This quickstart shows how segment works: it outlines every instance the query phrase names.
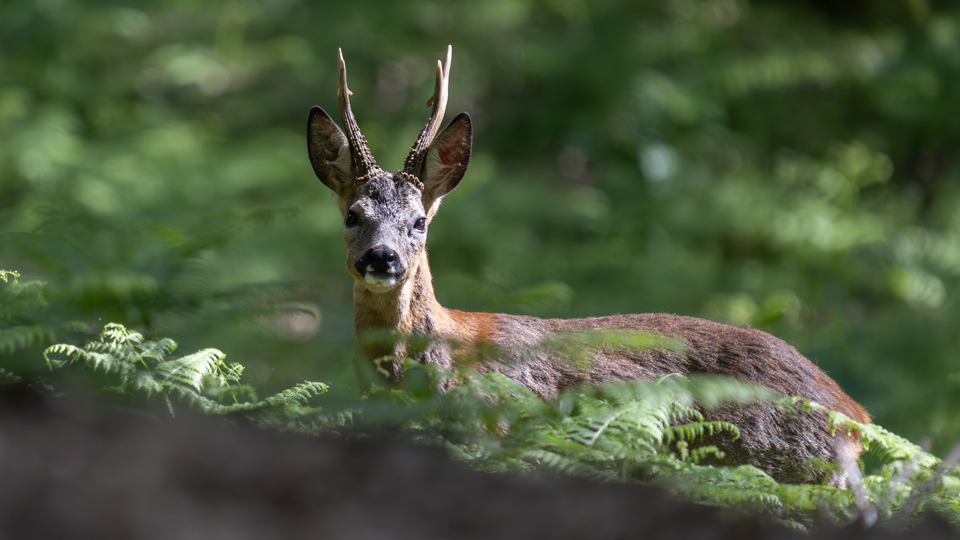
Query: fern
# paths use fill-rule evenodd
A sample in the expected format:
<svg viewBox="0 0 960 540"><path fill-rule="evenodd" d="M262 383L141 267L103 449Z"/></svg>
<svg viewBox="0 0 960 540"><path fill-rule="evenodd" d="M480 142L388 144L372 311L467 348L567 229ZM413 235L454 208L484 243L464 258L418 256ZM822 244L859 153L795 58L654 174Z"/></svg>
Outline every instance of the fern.
<svg viewBox="0 0 960 540"><path fill-rule="evenodd" d="M848 433L858 433L865 449L886 462L875 474L864 478L863 483L871 502L881 519L888 519L899 526L913 519L924 510L935 511L956 526L960 526L960 443L946 460L941 461L917 445L877 425L859 423L842 414L827 409L816 403L794 397L786 400L790 405L799 403L802 410L820 410L826 412L831 430L843 430Z"/></svg>
<svg viewBox="0 0 960 540"><path fill-rule="evenodd" d="M18 350L30 348L36 345L47 343L53 340L55 335L52 329L48 326L41 324L34 325L16 326L0 330L0 355L11 354Z"/></svg>
<svg viewBox="0 0 960 540"><path fill-rule="evenodd" d="M43 293L46 282L33 280L25 282L19 282L20 274L14 271L0 270L0 279L4 284L0 291L0 357L12 355L16 352L52 342L55 338L55 333L49 325L37 322L33 315L46 309L47 303Z"/></svg>
<svg viewBox="0 0 960 540"><path fill-rule="evenodd" d="M372 399L389 401L411 415L405 423L397 411L397 424L422 440L439 442L453 455L483 471L527 473L539 471L585 476L610 481L654 483L685 499L749 512L798 530L806 530L825 513L841 524L861 514L850 491L827 486L781 484L752 466L729 467L701 465L706 458L722 456L717 448L702 441L719 431L738 437L736 426L723 422L707 422L692 405L779 399L772 391L714 377L688 378L672 375L645 382L623 383L562 394L552 405L538 399L527 389L498 374L480 374L466 370L458 375L436 367L407 363L408 380L419 374L423 385L443 380L454 380L449 392L424 395L422 388L381 390ZM878 470L864 478L869 506L892 525L900 515L916 516L921 510L934 510L954 524L960 521L960 471L936 472L940 461L915 445L877 426L858 424L837 413L827 412L832 429L857 430L869 450L886 461ZM816 404L790 397L780 405L788 410L823 408ZM936 485L909 508L909 497L935 478ZM356 423L366 422L370 407L361 407ZM897 481L898 474L912 466L914 471Z"/></svg>
<svg viewBox="0 0 960 540"><path fill-rule="evenodd" d="M217 386L229 386L230 381L238 382L243 369L238 366L229 366L224 363L225 354L215 349L205 349L190 355L176 359L162 362L156 366L156 373L163 378L164 383L176 388L189 388L199 393L208 382L207 378L212 378Z"/></svg>
<svg viewBox="0 0 960 540"><path fill-rule="evenodd" d="M315 416L319 412L307 406L309 399L327 391L326 384L308 381L259 401L253 388L240 383L244 367L235 363L225 363L225 354L215 349L206 349L178 358L168 358L178 347L173 340L167 338L145 341L143 335L118 324L112 323L105 326L97 341L92 341L81 348L67 344L58 344L48 347L43 354L49 369L60 368L78 362L90 368L118 376L120 383L110 389L116 392L127 393L144 393L149 397L161 394L173 415L174 409L171 398L175 397L208 414L242 414L254 421L269 424L265 419L270 418L276 423L282 417L292 426L320 424L313 419L300 419L300 417ZM222 403L226 399L232 400L230 404Z"/></svg>

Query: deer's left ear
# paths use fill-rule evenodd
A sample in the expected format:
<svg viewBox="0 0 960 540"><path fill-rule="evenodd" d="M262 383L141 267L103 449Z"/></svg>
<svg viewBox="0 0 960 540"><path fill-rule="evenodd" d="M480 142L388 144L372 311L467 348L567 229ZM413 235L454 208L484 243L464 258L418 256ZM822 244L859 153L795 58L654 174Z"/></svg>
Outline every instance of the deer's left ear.
<svg viewBox="0 0 960 540"><path fill-rule="evenodd" d="M470 117L466 112L462 112L440 133L433 140L428 149L424 166L422 179L425 189L425 195L432 200L438 199L456 188L462 179L468 167L471 154L472 140L472 126Z"/></svg>

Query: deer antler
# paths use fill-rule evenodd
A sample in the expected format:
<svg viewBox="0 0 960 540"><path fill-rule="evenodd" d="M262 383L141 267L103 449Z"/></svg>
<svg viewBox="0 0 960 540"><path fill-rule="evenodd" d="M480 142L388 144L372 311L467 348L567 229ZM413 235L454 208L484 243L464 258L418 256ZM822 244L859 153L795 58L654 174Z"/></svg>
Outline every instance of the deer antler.
<svg viewBox="0 0 960 540"><path fill-rule="evenodd" d="M444 62L437 61L435 89L433 96L427 101L427 105L433 107L429 120L406 158L403 172L419 177L423 167L427 149L439 130L445 111L448 99L448 92L450 68L452 53L452 46L448 45Z"/></svg>
<svg viewBox="0 0 960 540"><path fill-rule="evenodd" d="M338 49L338 77L339 81L338 88L338 104L341 118L345 128L357 176L363 178L378 167L372 154L369 149L365 138L360 131L350 106L349 97L352 93L347 86L346 68L342 53L342 49Z"/></svg>

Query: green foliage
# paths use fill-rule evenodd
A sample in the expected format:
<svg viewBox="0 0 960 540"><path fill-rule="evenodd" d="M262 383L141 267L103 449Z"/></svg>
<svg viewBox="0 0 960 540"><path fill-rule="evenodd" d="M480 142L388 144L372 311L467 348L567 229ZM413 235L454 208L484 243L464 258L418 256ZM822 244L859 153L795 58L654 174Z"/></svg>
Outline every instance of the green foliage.
<svg viewBox="0 0 960 540"><path fill-rule="evenodd" d="M826 512L840 523L866 512L875 512L887 525L902 526L924 509L933 510L960 526L960 471L955 461L944 466L937 458L877 425L856 423L837 413L828 412L833 428L858 431L866 449L880 459L880 467L855 482L866 487L867 507L859 508L851 491L824 486L780 484L753 466L725 467L700 464L705 457L718 454L717 448L703 443L704 435L722 431L738 436L737 427L723 422L705 422L693 404L712 407L725 403L746 403L758 400L780 400L787 411L801 400L780 398L768 390L717 377L687 378L673 375L646 382L621 383L563 393L554 403L545 403L525 388L498 374L480 374L467 370L454 375L434 366L407 363L406 389L374 391L353 417L356 427L371 421L380 429L389 424L417 437L444 445L454 455L483 471L529 473L538 471L582 475L609 481L654 483L685 499L751 513L804 531ZM444 393L433 390L446 381L450 388ZM822 408L815 403L803 402L802 409ZM383 399L390 405L389 413L383 409Z"/></svg>
<svg viewBox="0 0 960 540"><path fill-rule="evenodd" d="M54 340L55 334L49 323L39 322L48 305L44 295L45 281L31 280L23 283L19 282L20 273L14 271L0 270L0 278L4 283L0 288L0 358L11 356L18 351L49 343Z"/></svg>
<svg viewBox="0 0 960 540"><path fill-rule="evenodd" d="M939 513L955 526L960 528L960 442L953 450L950 456L942 462L913 443L875 424L863 424L852 420L840 413L826 409L818 404L796 398L785 400L789 404L802 403L801 410L817 409L826 412L831 429L858 434L865 450L881 458L887 464L875 474L864 478L863 483L871 501L878 501L876 507L882 519L888 519L900 525L909 520L916 510L928 509Z"/></svg>
<svg viewBox="0 0 960 540"><path fill-rule="evenodd" d="M207 414L244 416L263 426L305 432L379 433L398 430L416 439L445 447L453 456L482 471L495 472L570 474L617 482L643 482L658 485L687 500L734 509L806 531L825 511L840 523L870 511L887 524L903 526L922 511L933 510L960 527L960 449L944 463L915 445L877 425L858 423L809 401L780 397L770 390L715 376L687 377L672 374L649 381L616 383L564 392L554 403L541 400L532 391L496 373L483 374L467 369L457 373L407 360L403 389L375 387L361 400L330 401L323 407L310 404L314 397L327 392L327 385L307 381L258 401L252 386L241 383L243 366L225 363L221 351L208 349L173 359L176 343L169 339L148 340L118 324L107 324L99 338L81 348L65 344L52 345L43 353L50 369L76 364L117 376L110 391L164 398L173 414L172 396ZM832 429L858 433L866 449L880 458L881 466L862 478L857 474L850 481L865 492L866 503L858 503L853 492L825 486L781 484L752 466L726 467L703 464L705 458L723 456L716 447L704 443L705 436L723 432L738 438L739 428L726 422L707 422L696 407L778 400L785 411L825 410Z"/></svg>
<svg viewBox="0 0 960 540"><path fill-rule="evenodd" d="M160 395L164 398L172 415L175 409L170 397L179 398L190 406L208 414L240 414L257 422L272 426L305 429L311 424L300 419L316 412L307 405L311 397L327 392L328 386L322 383L306 381L259 401L253 387L239 383L244 369L240 364L224 362L225 355L217 349L206 349L178 358L169 358L178 345L169 338L145 341L142 335L119 324L112 323L105 326L97 341L92 341L81 348L67 344L56 344L43 351L49 369L60 368L78 362L93 370L100 370L117 376L117 384L109 389L121 393L144 393L148 396ZM228 397L233 403L223 403Z"/></svg>

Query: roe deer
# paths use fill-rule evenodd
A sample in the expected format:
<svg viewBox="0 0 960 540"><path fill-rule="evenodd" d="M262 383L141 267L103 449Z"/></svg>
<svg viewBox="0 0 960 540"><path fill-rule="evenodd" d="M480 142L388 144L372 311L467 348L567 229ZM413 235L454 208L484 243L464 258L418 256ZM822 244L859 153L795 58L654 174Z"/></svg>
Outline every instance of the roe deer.
<svg viewBox="0 0 960 540"><path fill-rule="evenodd" d="M444 195L457 187L466 172L471 153L472 131L470 116L461 112L443 131L439 130L447 102L451 50L449 46L443 63L438 61L431 116L405 161L403 170L388 173L377 166L351 111L345 65L340 51L338 71L338 104L346 136L323 109L315 105L309 114L307 134L309 158L319 179L336 194L344 222L347 270L354 278L355 329L362 354L385 370L392 385L401 383L404 356L453 369L464 354L481 355L480 371L497 371L531 389L547 400L566 387L617 380L646 379L669 373L718 373L765 386L781 393L809 399L862 423L869 422L869 415L826 374L784 341L755 329L733 327L697 318L658 313L570 319L542 319L518 315L466 312L445 308L436 301L425 246L428 227ZM725 463L755 465L782 482L822 482L843 485L843 477L811 471L806 462L814 457L834 463L841 457L857 457L862 449L856 435L830 434L823 412L804 412L793 416L768 403L726 406L704 412L707 419L731 421L742 431L740 440L715 441L726 454ZM551 339L596 330L647 332L682 343L682 349L667 346L639 349L589 344L586 364L568 362L540 346ZM370 331L428 338L430 344L419 350L408 349L404 342L366 343L360 338Z"/></svg>

